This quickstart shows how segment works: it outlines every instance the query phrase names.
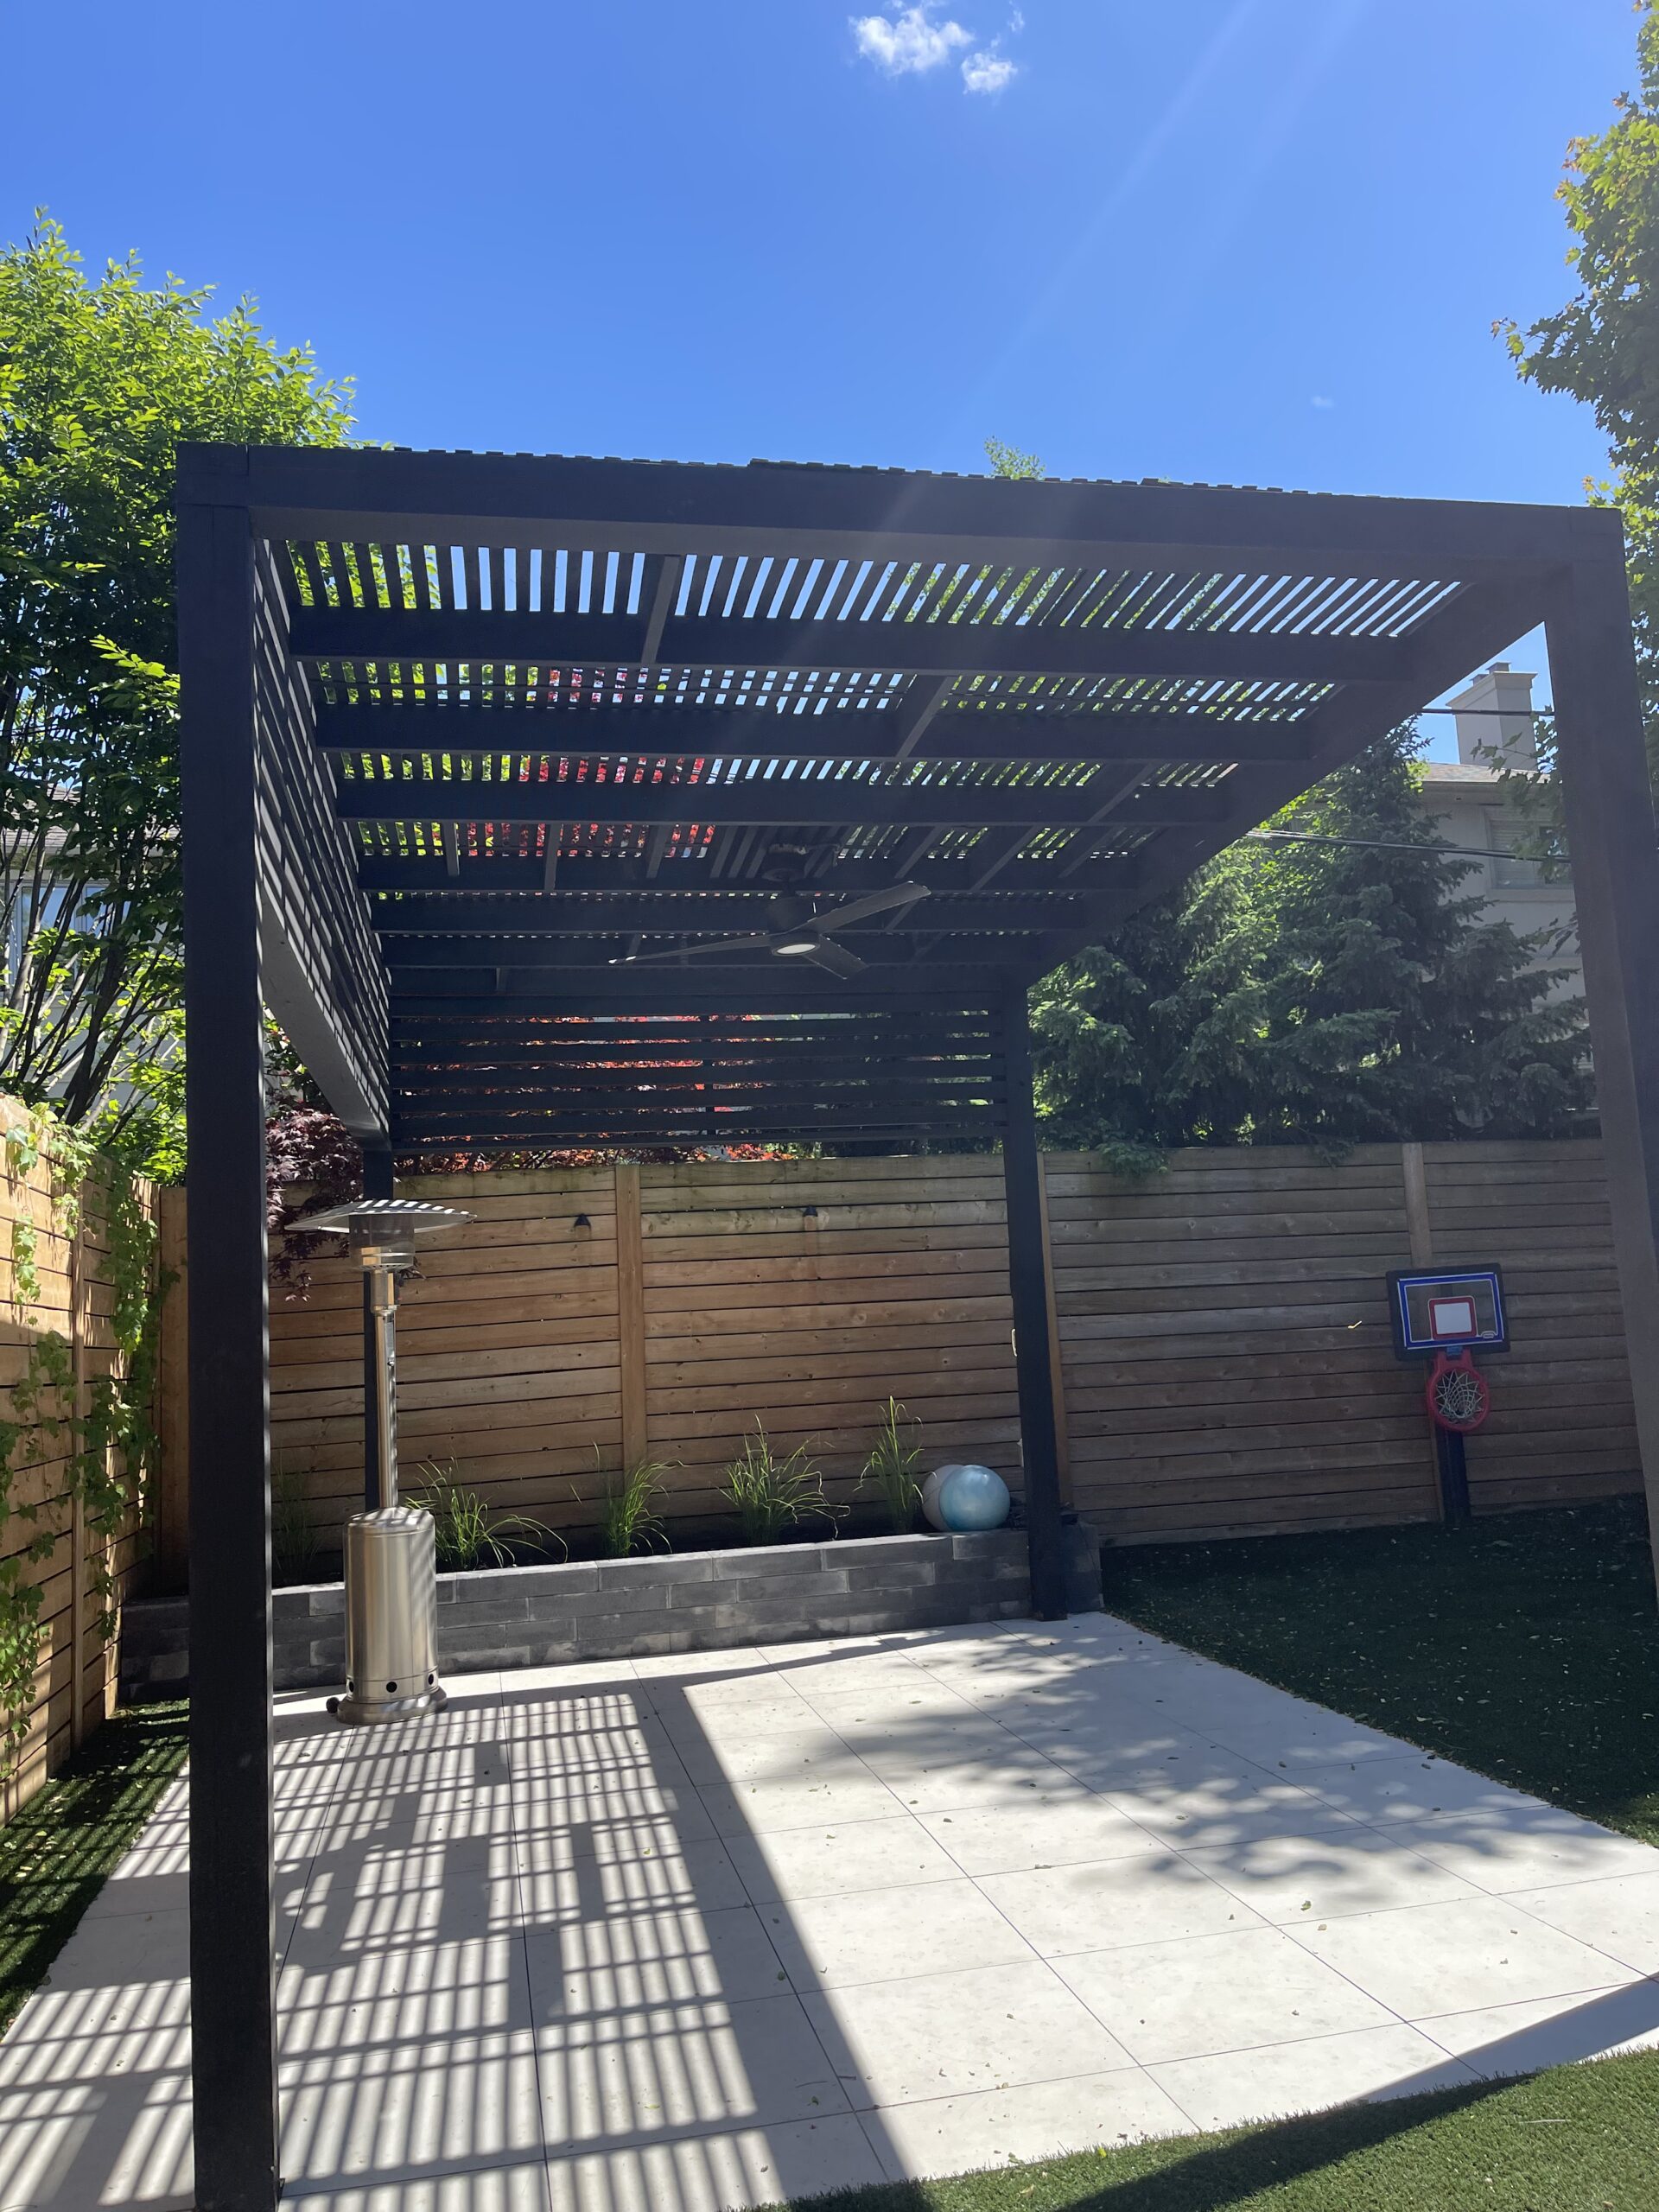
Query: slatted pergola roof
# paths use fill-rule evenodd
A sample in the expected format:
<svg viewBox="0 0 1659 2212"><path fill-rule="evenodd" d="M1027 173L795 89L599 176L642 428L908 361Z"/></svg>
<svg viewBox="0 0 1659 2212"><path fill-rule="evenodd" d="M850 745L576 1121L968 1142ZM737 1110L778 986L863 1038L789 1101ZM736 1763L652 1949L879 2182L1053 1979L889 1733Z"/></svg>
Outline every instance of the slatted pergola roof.
<svg viewBox="0 0 1659 2212"><path fill-rule="evenodd" d="M192 2023L196 2201L204 2212L275 2212L277 2197L264 1016L270 1007L363 1148L368 1195L391 1196L393 1156L766 1136L1001 1139L1032 1610L1051 1618L1066 1608L1041 1195L1025 1009L1029 983L1542 620L1546 625L1622 1291L1633 1346L1659 1338L1659 867L1617 518L1605 512L1389 501L1152 484L1014 482L857 469L196 447L181 456L179 519L190 1223ZM1645 1465L1659 1471L1659 1362L1631 1360Z"/></svg>
<svg viewBox="0 0 1659 2212"><path fill-rule="evenodd" d="M315 915L292 919L295 830L327 841L328 967L354 970L365 1033L313 1052L314 1065L355 1064L346 1117L410 1155L544 1145L782 1136L944 1137L998 1121L1004 1074L999 1007L1533 625L1548 575L1605 530L1586 512L1459 506L1168 485L1017 481L764 463L742 467L489 455L200 448L185 456L183 499L243 507L255 542L268 669L263 738L276 837L265 849L265 905L290 949L316 937ZM718 946L810 916L811 958ZM306 1051L312 991L271 991Z"/></svg>

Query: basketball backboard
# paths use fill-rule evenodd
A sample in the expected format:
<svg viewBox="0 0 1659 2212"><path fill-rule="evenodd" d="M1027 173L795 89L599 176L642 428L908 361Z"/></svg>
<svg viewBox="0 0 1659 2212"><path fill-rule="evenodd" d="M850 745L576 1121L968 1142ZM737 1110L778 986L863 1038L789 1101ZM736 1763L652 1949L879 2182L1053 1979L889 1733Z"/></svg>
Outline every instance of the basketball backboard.
<svg viewBox="0 0 1659 2212"><path fill-rule="evenodd" d="M1507 1325L1500 1268L1493 1267L1390 1272L1389 1278L1391 1322L1397 1356L1406 1359L1466 1347L1491 1352L1508 1350Z"/></svg>

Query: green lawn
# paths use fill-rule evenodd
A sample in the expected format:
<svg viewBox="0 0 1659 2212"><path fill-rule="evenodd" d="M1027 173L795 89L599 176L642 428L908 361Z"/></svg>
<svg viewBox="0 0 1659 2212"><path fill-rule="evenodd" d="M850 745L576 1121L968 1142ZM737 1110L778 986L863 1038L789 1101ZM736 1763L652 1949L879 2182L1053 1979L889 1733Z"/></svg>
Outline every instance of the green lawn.
<svg viewBox="0 0 1659 2212"><path fill-rule="evenodd" d="M1455 1534L1434 1527L1107 1552L1107 1608L1179 1643L1651 1842L1659 1843L1659 1611L1641 1504L1624 1499L1604 1505L1488 1519ZM1654 2212L1659 2206L1659 2053L1548 2071L1523 2081L1355 2107L1281 2123L813 2201L843 2212Z"/></svg>
<svg viewBox="0 0 1659 2212"><path fill-rule="evenodd" d="M178 1702L120 1711L0 1832L0 2033L44 1977L51 1963L185 1758L188 1707Z"/></svg>
<svg viewBox="0 0 1659 2212"><path fill-rule="evenodd" d="M1182 1643L1590 1817L1659 1845L1659 1609L1641 1501L1623 1498L1599 1505L1484 1519L1455 1533L1432 1527L1106 1552L1107 1608Z"/></svg>

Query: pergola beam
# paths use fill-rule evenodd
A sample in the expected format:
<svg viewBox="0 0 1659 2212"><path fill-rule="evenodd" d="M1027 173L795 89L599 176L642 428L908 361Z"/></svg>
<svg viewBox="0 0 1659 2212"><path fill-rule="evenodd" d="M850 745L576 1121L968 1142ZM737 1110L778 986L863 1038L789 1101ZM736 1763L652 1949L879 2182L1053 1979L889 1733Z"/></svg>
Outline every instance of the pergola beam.
<svg viewBox="0 0 1659 2212"><path fill-rule="evenodd" d="M620 929L596 935L591 930L578 938L554 934L469 937L392 936L387 943L387 957L395 974L423 970L497 969L601 969L618 961L638 975L654 971L664 977L681 977L690 967L715 973L752 972L758 965L811 966L810 961L788 960L754 948L723 953L705 944L695 951L660 943L650 945L651 960L624 961L621 953L606 950L634 933ZM868 972L884 973L897 968L914 972L917 957L909 939L877 931L860 936L855 949Z"/></svg>
<svg viewBox="0 0 1659 2212"><path fill-rule="evenodd" d="M879 783L851 778L747 778L694 783L492 781L455 779L354 779L340 783L336 807L343 822L391 823L455 821L533 824L553 820L580 824L695 825L971 827L1014 824L1033 828L1080 827L1097 820L1103 795L1086 782L1059 787L1037 783ZM1126 823L1138 828L1224 822L1227 802L1219 789L1143 785L1125 795L1121 777L1107 785Z"/></svg>
<svg viewBox="0 0 1659 2212"><path fill-rule="evenodd" d="M451 1014L471 1017L652 1014L664 1012L728 1014L735 998L772 1015L844 1012L950 1013L983 1002L988 978L984 963L942 965L933 962L879 972L844 985L820 970L818 982L778 981L777 970L787 963L772 960L766 969L709 968L703 962L688 962L684 967L600 968L563 972L555 984L534 971L507 970L500 988L458 979L447 989L435 988L431 971L391 971L391 1014L431 1018Z"/></svg>
<svg viewBox="0 0 1659 2212"><path fill-rule="evenodd" d="M359 885L372 895L397 893L460 899L485 895L527 904L545 892L543 861L499 853L476 856L462 853L457 876L452 880L442 859L360 860ZM653 900L672 911L675 901L693 897L756 895L767 887L764 880L715 877L701 858L675 861L667 873L648 879L643 861L609 857L566 857L559 864L556 889L559 895L624 894L651 889ZM1136 855L1090 860L1065 879L1067 893L1109 894L1135 902L1143 865ZM895 879L891 861L837 860L810 878L810 891L829 897L849 897L887 887ZM902 874L941 897L972 891L976 870L967 860L946 857L919 861ZM997 876L996 894L1040 893L1055 889L1054 870L1046 862L1015 862Z"/></svg>
<svg viewBox="0 0 1659 2212"><path fill-rule="evenodd" d="M1298 631L1135 628L1096 624L846 620L825 622L681 617L666 621L653 664L644 658L650 626L641 616L301 607L292 613L293 651L304 662L378 671L419 664L563 668L872 671L918 676L1165 677L1248 682L1410 681L1416 665L1413 640Z"/></svg>
<svg viewBox="0 0 1659 2212"><path fill-rule="evenodd" d="M1224 714L937 709L910 735L903 706L790 714L664 706L556 709L434 704L413 707L373 706L321 707L317 713L317 742L330 754L353 757L532 755L567 758L723 759L763 754L802 760L1128 761L1179 763L1301 762L1308 753L1300 720L1233 719Z"/></svg>
<svg viewBox="0 0 1659 2212"><path fill-rule="evenodd" d="M410 934L471 937L594 937L621 932L659 937L739 935L777 929L779 918L772 895L760 890L723 889L653 896L609 891L578 899L561 891L550 897L500 899L480 893L448 897L424 894L371 900L371 920L384 939ZM1081 901L1063 889L1050 893L991 899L941 895L835 928L836 937L918 934L962 930L978 932L1024 931L1061 926L1071 916L1082 917Z"/></svg>
<svg viewBox="0 0 1659 2212"><path fill-rule="evenodd" d="M328 542L537 546L887 560L1083 563L1179 572L1374 576L1422 575L1426 563L1447 580L1549 570L1574 557L1594 557L1605 542L1582 510L1503 503L1435 502L1166 483L1005 480L763 461L740 467L545 455L187 445L180 449L181 497L246 510L259 535Z"/></svg>

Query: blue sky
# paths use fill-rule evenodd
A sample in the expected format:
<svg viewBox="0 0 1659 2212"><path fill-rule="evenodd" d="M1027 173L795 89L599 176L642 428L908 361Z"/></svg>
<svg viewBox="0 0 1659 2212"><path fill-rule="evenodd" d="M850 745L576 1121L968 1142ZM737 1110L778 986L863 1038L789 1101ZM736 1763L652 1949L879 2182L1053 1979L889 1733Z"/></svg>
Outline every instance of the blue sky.
<svg viewBox="0 0 1659 2212"><path fill-rule="evenodd" d="M862 0L494 0L253 10L223 0L65 0L31 10L4 10L8 75L52 94L12 104L0 153L0 218L16 238L44 202L92 262L135 247L150 270L257 296L273 335L311 343L328 372L355 375L363 432L398 443L742 461L756 455L975 470L989 433L1039 453L1053 474L1182 479L1433 496L1572 501L1604 454L1588 414L1516 385L1491 325L1558 306L1570 288L1556 186L1568 137L1603 127L1635 70L1629 0L954 0L924 10Z"/></svg>

